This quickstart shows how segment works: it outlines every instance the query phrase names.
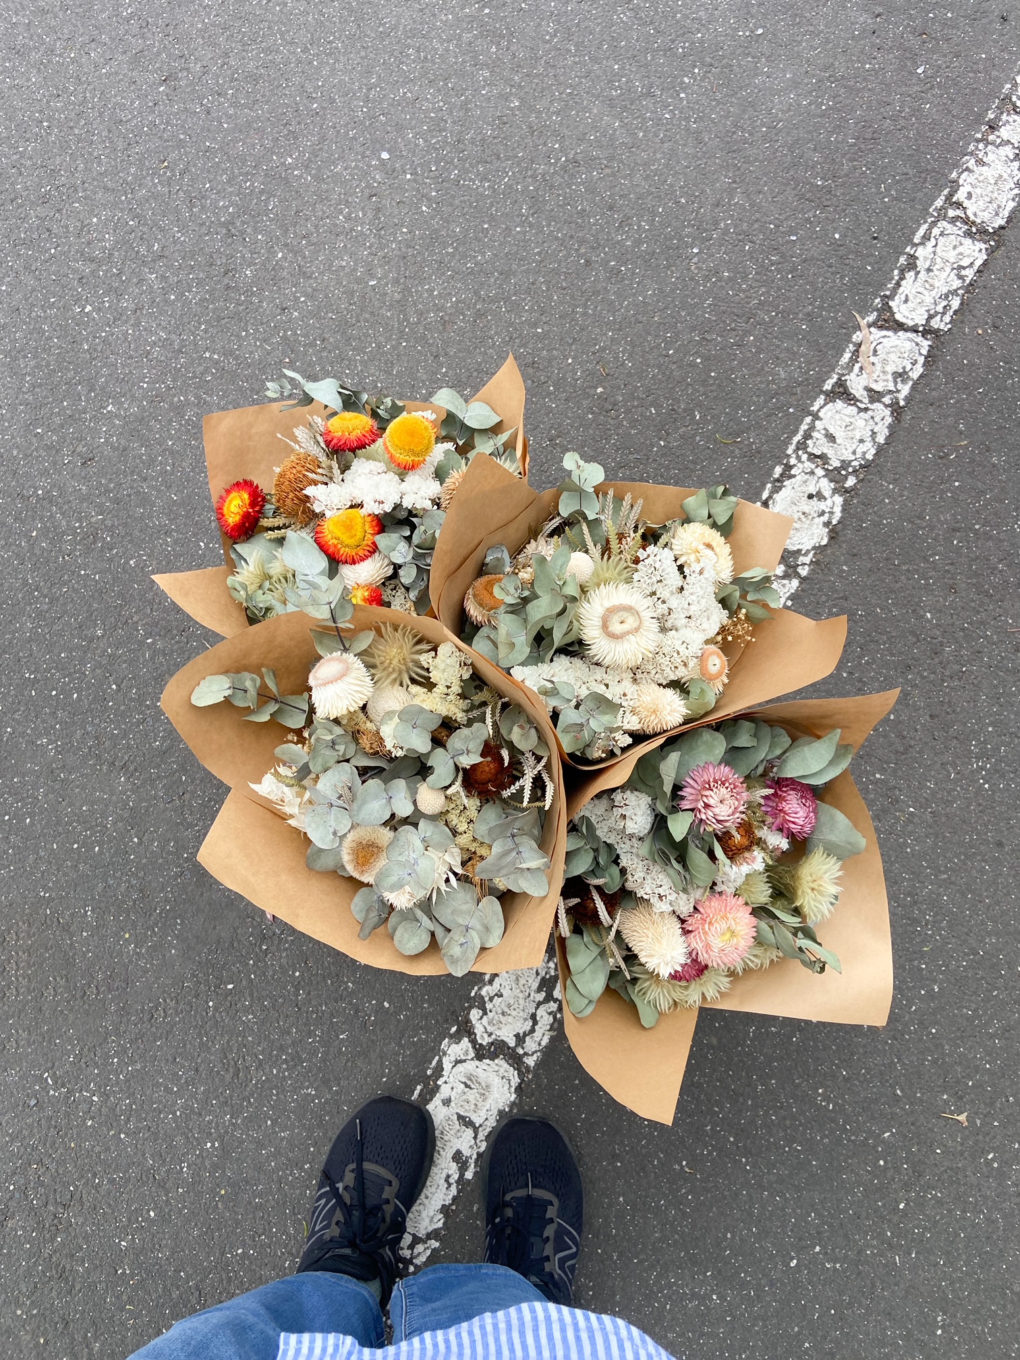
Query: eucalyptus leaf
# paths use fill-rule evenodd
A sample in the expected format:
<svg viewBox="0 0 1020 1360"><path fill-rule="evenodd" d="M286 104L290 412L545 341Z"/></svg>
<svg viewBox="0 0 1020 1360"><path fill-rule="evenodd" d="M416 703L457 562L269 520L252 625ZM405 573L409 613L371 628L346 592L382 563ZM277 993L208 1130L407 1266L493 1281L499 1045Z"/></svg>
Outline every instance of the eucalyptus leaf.
<svg viewBox="0 0 1020 1360"><path fill-rule="evenodd" d="M402 955L413 956L423 952L429 945L433 939L432 931L425 925L422 913L412 910L399 910L391 913L387 924L395 947Z"/></svg>
<svg viewBox="0 0 1020 1360"><path fill-rule="evenodd" d="M817 806L817 820L813 831L808 840L808 850L820 847L842 860L862 852L866 847L866 840L845 815L836 808L824 802L819 802Z"/></svg>
<svg viewBox="0 0 1020 1360"><path fill-rule="evenodd" d="M793 742L778 764L775 773L784 778L803 779L822 769L832 760L839 742L840 730L835 729L822 738L805 737Z"/></svg>
<svg viewBox="0 0 1020 1360"><path fill-rule="evenodd" d="M231 678L226 675L211 675L204 678L194 689L191 696L191 703L196 706L208 706L221 702L227 698L233 687Z"/></svg>
<svg viewBox="0 0 1020 1360"><path fill-rule="evenodd" d="M462 976L467 973L476 960L481 947L478 935L471 928L459 927L451 931L441 946L441 954L450 972L455 976Z"/></svg>

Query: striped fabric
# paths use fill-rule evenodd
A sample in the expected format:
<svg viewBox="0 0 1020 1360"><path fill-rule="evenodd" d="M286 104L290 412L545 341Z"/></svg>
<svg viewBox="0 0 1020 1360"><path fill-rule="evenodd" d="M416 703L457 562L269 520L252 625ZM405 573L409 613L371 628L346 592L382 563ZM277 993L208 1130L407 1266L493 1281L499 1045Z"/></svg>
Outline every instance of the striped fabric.
<svg viewBox="0 0 1020 1360"><path fill-rule="evenodd" d="M281 1334L277 1360L547 1360L671 1360L667 1353L645 1335L618 1318L542 1303L527 1303L495 1313L484 1314L451 1329L426 1333L381 1349L361 1347L353 1338L334 1333Z"/></svg>

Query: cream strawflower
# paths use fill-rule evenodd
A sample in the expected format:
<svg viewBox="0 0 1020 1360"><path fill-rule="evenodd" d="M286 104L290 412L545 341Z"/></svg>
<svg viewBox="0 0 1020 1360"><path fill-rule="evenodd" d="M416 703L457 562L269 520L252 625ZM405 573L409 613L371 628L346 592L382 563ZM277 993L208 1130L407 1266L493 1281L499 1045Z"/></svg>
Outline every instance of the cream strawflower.
<svg viewBox="0 0 1020 1360"><path fill-rule="evenodd" d="M592 658L606 667L620 669L632 668L653 651L660 637L660 631L650 603L641 593L626 585L606 584L589 592L577 608L576 621L582 638Z"/></svg>
<svg viewBox="0 0 1020 1360"><path fill-rule="evenodd" d="M361 585L379 585L394 572L394 563L381 551L377 551L371 556L358 564L340 564L339 573L348 589Z"/></svg>
<svg viewBox="0 0 1020 1360"><path fill-rule="evenodd" d="M682 967L689 957L689 950L680 920L670 912L657 912L651 904L639 899L635 906L621 911L619 918L619 932L646 968L664 979Z"/></svg>
<svg viewBox="0 0 1020 1360"><path fill-rule="evenodd" d="M384 826L355 826L344 838L341 848L341 856L346 872L362 883L371 884L386 858L386 850L393 838L394 832Z"/></svg>
<svg viewBox="0 0 1020 1360"><path fill-rule="evenodd" d="M373 683L368 671L359 659L345 652L338 652L321 659L312 669L309 675L313 708L317 716L329 719L336 719L353 710L362 707L372 695Z"/></svg>
<svg viewBox="0 0 1020 1360"><path fill-rule="evenodd" d="M703 522L691 521L678 526L670 539L669 546L679 564L687 570L709 576L719 583L725 584L732 580L734 569L732 553L726 539L715 529Z"/></svg>
<svg viewBox="0 0 1020 1360"><path fill-rule="evenodd" d="M688 708L682 697L676 690L652 683L645 683L638 686L635 698L631 704L631 711L639 724L641 733L657 734L682 725L688 716Z"/></svg>

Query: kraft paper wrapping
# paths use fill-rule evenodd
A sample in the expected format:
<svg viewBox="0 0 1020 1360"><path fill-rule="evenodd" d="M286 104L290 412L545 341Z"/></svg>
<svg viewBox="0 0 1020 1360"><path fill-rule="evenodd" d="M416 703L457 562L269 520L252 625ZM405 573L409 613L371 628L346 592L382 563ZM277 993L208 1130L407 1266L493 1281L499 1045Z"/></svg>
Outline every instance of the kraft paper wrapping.
<svg viewBox="0 0 1020 1360"><path fill-rule="evenodd" d="M475 458L453 500L433 560L430 587L434 612L455 637L463 634L463 595L479 574L487 550L504 543L513 555L556 513L558 491L538 492L489 458ZM727 649L731 666L730 679L717 705L701 718L686 725L688 729L710 724L812 684L830 674L837 664L846 640L846 616L817 621L783 608L754 626L754 640L745 649ZM790 518L740 500L729 540L737 575L754 566L776 569L793 522ZM682 516L684 502L694 490L637 483L611 482L601 487L643 502L653 524ZM593 764L559 750L564 761L581 770L604 770L640 755L682 729L676 729L662 737L636 738L624 755ZM527 688L511 679L521 692Z"/></svg>
<svg viewBox="0 0 1020 1360"><path fill-rule="evenodd" d="M384 926L363 941L349 904L362 885L351 879L308 869L304 860L309 840L248 786L274 767L274 748L295 736L274 722L245 722L243 711L228 703L201 708L189 702L195 686L207 675L274 668L281 694L303 692L310 667L318 658L310 632L328 627L297 611L244 630L193 659L172 678L164 692L161 706L199 761L232 789L198 854L200 862L220 882L305 933L366 964L414 975L440 975L448 972L435 945L416 957L400 956ZM500 899L507 928L498 946L481 952L472 971L492 973L538 965L544 957L561 884L565 851L566 806L561 767L550 761L555 798L546 818L541 845L550 859L549 891L543 899L510 893ZM352 621L354 632L392 622L411 627L434 645L450 640L439 621L383 609L356 607ZM500 670L464 649L483 680L522 705L553 750L552 731L540 700L519 696Z"/></svg>
<svg viewBox="0 0 1020 1360"><path fill-rule="evenodd" d="M822 800L843 812L866 839L866 850L844 862L842 895L832 916L819 928L823 943L839 956L843 971L815 975L795 960L784 959L763 970L742 975L710 1008L837 1023L882 1026L887 1022L894 987L889 909L880 853L872 821L851 775L845 771L825 789ZM583 1020L563 1006L565 1034L582 1066L612 1097L644 1117L668 1124L673 1119L696 1025L697 1007L665 1014L650 1031L643 1028L632 1005L608 990ZM785 727L792 736L821 736L838 727L842 741L858 749L879 721L892 709L900 690L852 698L793 701L745 713ZM629 753L621 763L574 787L567 806L572 819L596 793L621 786L630 775L640 755ZM561 985L567 976L562 941L557 940Z"/></svg>
<svg viewBox="0 0 1020 1360"><path fill-rule="evenodd" d="M206 415L203 425L208 483L214 505L223 488L242 478L251 479L267 490L272 487L276 469L288 455L288 448L277 435L292 439L294 429L312 414L325 415L328 409L317 402L297 410L281 403L267 403ZM191 618L227 638L249 625L244 609L231 598L224 582L234 569L228 537L220 534L227 570L220 568L154 575L153 579ZM503 417L494 432L516 429L514 447L525 479L527 475L528 443L524 433L525 386L513 354L472 400L485 401ZM444 407L408 400L408 410L431 409L445 416ZM516 482L522 479L508 473Z"/></svg>

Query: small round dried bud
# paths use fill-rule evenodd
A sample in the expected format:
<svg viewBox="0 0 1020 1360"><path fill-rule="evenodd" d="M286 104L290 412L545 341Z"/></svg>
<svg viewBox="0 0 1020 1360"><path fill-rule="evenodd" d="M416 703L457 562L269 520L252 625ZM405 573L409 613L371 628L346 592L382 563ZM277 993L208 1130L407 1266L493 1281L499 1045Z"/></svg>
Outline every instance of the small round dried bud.
<svg viewBox="0 0 1020 1360"><path fill-rule="evenodd" d="M418 788L415 799L416 805L421 813L426 816L438 816L445 808L447 799L444 790L432 788L423 782Z"/></svg>

